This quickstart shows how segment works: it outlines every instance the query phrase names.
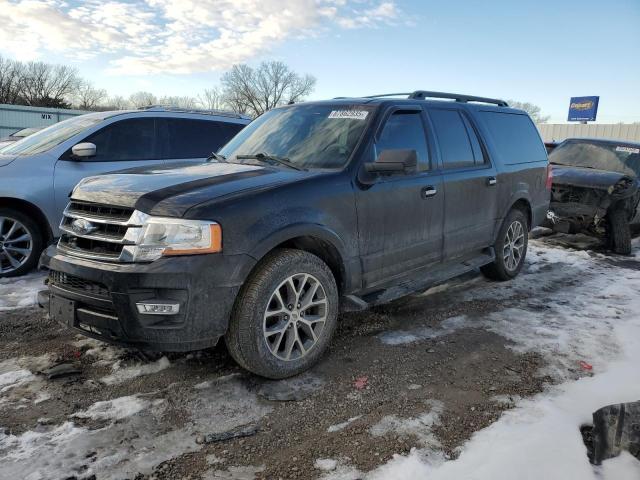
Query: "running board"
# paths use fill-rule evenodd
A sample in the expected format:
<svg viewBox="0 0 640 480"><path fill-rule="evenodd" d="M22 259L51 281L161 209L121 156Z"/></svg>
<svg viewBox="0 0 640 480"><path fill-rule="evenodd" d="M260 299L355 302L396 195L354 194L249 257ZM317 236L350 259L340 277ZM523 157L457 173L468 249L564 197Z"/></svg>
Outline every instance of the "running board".
<svg viewBox="0 0 640 480"><path fill-rule="evenodd" d="M362 311L371 306L384 304L413 293L425 290L475 269L493 262L495 258L495 251L492 247L484 250L481 254L465 260L447 264L425 272L421 275L408 280L402 281L388 288L377 290L361 296L351 295L343 296L342 311Z"/></svg>
<svg viewBox="0 0 640 480"><path fill-rule="evenodd" d="M353 312L364 311L368 309L370 305L365 301L361 298L355 295L345 295L341 297L340 308L340 312Z"/></svg>

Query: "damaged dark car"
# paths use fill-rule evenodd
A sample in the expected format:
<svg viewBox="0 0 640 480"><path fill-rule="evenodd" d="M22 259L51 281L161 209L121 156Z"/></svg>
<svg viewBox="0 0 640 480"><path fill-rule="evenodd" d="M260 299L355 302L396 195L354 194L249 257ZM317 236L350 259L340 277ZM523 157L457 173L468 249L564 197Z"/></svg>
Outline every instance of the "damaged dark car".
<svg viewBox="0 0 640 480"><path fill-rule="evenodd" d="M582 233L603 238L609 249L618 254L631 254L631 225L640 223L640 143L613 140L591 139L567 139L557 146L549 156L553 171L552 195L548 217L548 225L556 231L567 233Z"/></svg>

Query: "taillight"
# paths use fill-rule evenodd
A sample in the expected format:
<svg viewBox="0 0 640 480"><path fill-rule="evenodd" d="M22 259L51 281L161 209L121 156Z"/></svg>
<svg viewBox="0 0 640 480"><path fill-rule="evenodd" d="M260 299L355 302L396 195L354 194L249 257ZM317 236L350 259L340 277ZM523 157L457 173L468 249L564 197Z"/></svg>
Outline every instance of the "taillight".
<svg viewBox="0 0 640 480"><path fill-rule="evenodd" d="M548 164L547 169L546 185L546 189L550 191L552 188L553 179L552 166L551 164Z"/></svg>

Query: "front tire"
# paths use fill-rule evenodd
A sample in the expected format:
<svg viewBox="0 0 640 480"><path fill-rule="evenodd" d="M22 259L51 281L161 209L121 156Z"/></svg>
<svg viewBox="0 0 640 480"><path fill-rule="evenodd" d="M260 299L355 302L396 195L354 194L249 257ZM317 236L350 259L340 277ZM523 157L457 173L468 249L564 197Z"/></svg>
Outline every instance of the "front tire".
<svg viewBox="0 0 640 480"><path fill-rule="evenodd" d="M624 209L616 209L611 211L608 215L609 237L611 250L615 253L623 255L629 255L632 249L631 244L631 231L627 213Z"/></svg>
<svg viewBox="0 0 640 480"><path fill-rule="evenodd" d="M31 218L19 211L11 208L0 208L0 278L21 276L34 268L38 261L44 247L44 243L42 230Z"/></svg>
<svg viewBox="0 0 640 480"><path fill-rule="evenodd" d="M305 371L317 362L329 344L337 323L338 305L338 291L332 272L322 260L308 252L290 249L279 249L265 257L244 285L237 298L225 340L230 353L240 366L258 375L273 379L287 378Z"/></svg>
<svg viewBox="0 0 640 480"><path fill-rule="evenodd" d="M495 250L496 258L491 264L481 267L482 273L487 277L493 280L504 281L514 279L523 267L528 247L528 222L526 214L519 209L513 208L505 218L498 234L498 238L495 244Z"/></svg>

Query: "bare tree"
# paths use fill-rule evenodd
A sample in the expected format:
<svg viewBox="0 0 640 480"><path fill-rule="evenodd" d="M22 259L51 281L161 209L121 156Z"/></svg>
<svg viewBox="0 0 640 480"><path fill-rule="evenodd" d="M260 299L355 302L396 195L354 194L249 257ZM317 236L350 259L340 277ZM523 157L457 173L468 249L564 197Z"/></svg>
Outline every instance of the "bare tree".
<svg viewBox="0 0 640 480"><path fill-rule="evenodd" d="M164 96L159 99L159 104L167 106L188 109L195 109L197 106L197 101L195 98L188 96Z"/></svg>
<svg viewBox="0 0 640 480"><path fill-rule="evenodd" d="M0 56L0 103L9 104L17 104L21 103L21 97L24 80L24 67L22 63L12 60Z"/></svg>
<svg viewBox="0 0 640 480"><path fill-rule="evenodd" d="M123 97L118 95L107 98L106 103L110 109L117 110L125 110L131 107L131 103Z"/></svg>
<svg viewBox="0 0 640 480"><path fill-rule="evenodd" d="M47 64L43 62L30 62L25 65L25 79L22 90L22 96L26 104L32 106L67 108L69 107L69 99L75 95L79 87L81 81L76 69L68 66Z"/></svg>
<svg viewBox="0 0 640 480"><path fill-rule="evenodd" d="M149 92L140 91L133 94L129 96L129 101L134 108L140 108L158 104L156 96Z"/></svg>
<svg viewBox="0 0 640 480"><path fill-rule="evenodd" d="M534 104L527 102L521 102L513 100L508 100L508 103L511 107L516 108L523 110L529 114L535 123L545 123L549 120L550 116L546 116L542 115L540 107Z"/></svg>
<svg viewBox="0 0 640 480"><path fill-rule="evenodd" d="M74 97L74 105L81 110L95 110L104 103L107 97L107 93L105 89L96 89L89 81L82 80Z"/></svg>
<svg viewBox="0 0 640 480"><path fill-rule="evenodd" d="M200 107L205 109L216 110L224 110L227 106L224 97L224 93L220 87L214 87L209 89L205 89L204 92L197 97L197 102Z"/></svg>
<svg viewBox="0 0 640 480"><path fill-rule="evenodd" d="M299 101L311 93L315 86L316 79L310 75L301 75L292 71L284 62L273 61L262 63L255 69L245 64L234 65L231 70L222 76L222 83L224 90L224 97L227 104L235 111L241 113L248 113L257 116L275 107L286 103Z"/></svg>

